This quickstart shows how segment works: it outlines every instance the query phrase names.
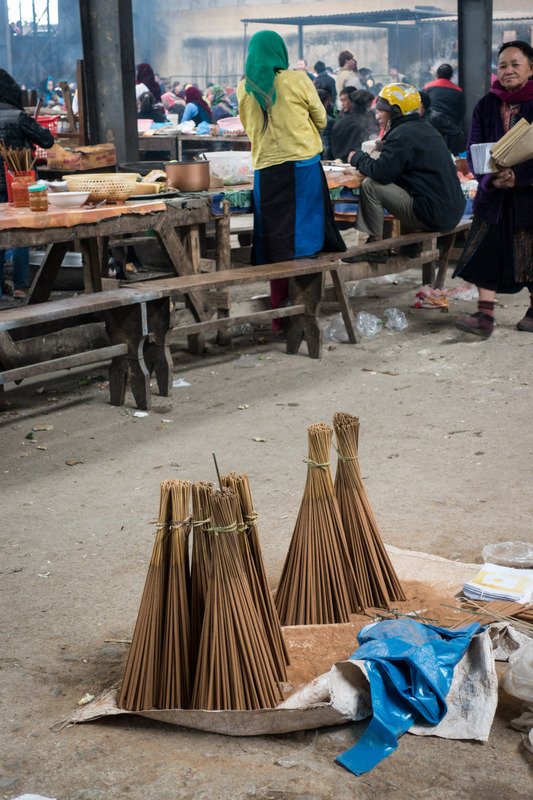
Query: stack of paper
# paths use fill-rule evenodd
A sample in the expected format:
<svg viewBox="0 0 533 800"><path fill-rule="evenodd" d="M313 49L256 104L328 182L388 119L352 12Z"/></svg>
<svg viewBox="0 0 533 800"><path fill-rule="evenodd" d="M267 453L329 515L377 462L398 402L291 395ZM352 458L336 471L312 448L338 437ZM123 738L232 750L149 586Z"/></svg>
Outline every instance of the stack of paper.
<svg viewBox="0 0 533 800"><path fill-rule="evenodd" d="M497 164L504 167L511 167L533 158L533 125L530 125L526 120L522 118L496 143L491 148L492 157Z"/></svg>
<svg viewBox="0 0 533 800"><path fill-rule="evenodd" d="M507 600L522 603L530 603L533 597L533 570L519 569L486 563L472 579L463 584L463 592L469 598L489 601L494 600Z"/></svg>
<svg viewBox="0 0 533 800"><path fill-rule="evenodd" d="M472 161L474 174L480 175L490 173L495 171L495 169L491 153L491 149L494 145L494 143L479 143L470 145L470 153Z"/></svg>

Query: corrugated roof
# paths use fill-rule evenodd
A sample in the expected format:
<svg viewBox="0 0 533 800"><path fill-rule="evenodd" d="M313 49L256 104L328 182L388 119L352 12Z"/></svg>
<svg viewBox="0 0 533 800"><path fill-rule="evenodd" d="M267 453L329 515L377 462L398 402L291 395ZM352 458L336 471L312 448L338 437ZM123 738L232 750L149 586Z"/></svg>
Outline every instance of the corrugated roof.
<svg viewBox="0 0 533 800"><path fill-rule="evenodd" d="M413 22L437 17L444 18L449 16L441 9L434 7L421 7L363 12L331 14L327 15L313 15L293 17L247 18L240 20L244 23L284 24L304 26L317 25L338 25L367 27L374 27L389 26L398 22Z"/></svg>

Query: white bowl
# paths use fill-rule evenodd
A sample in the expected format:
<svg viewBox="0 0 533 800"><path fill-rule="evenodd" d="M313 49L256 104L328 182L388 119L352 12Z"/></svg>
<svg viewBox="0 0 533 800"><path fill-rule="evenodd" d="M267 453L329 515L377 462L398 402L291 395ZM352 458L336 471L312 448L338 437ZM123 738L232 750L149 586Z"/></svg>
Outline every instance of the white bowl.
<svg viewBox="0 0 533 800"><path fill-rule="evenodd" d="M89 198L90 192L70 192L53 192L47 194L49 205L58 208L78 208L85 204Z"/></svg>

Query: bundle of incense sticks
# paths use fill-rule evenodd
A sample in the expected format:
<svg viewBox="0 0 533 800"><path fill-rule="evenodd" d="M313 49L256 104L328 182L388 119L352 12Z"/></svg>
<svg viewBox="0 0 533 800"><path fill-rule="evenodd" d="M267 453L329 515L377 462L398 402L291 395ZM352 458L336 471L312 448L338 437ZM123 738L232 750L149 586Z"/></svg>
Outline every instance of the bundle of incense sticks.
<svg viewBox="0 0 533 800"><path fill-rule="evenodd" d="M237 495L232 490L225 488L212 493L209 499L209 515L211 519L211 566L196 672L191 701L191 708L214 710L248 710L273 707L282 700L282 692L268 656L263 625L257 613L243 562L237 529Z"/></svg>
<svg viewBox="0 0 533 800"><path fill-rule="evenodd" d="M156 536L125 672L117 703L119 707L134 711L156 708L159 702L159 690L165 606L167 598L167 578L170 525L172 519L171 496L171 481L163 481L160 487L160 500Z"/></svg>
<svg viewBox="0 0 533 800"><path fill-rule="evenodd" d="M13 149L13 147L6 147L4 139L0 140L0 155L6 164L9 170L14 173L26 172L32 169L34 161L31 149L27 148L19 149Z"/></svg>
<svg viewBox="0 0 533 800"><path fill-rule="evenodd" d="M286 666L288 662L288 655L282 634L279 619L268 584L257 529L257 515L254 511L248 477L246 474L233 473L221 477L221 485L233 490L237 496L237 529L245 570L256 609L264 627L268 653L272 658L272 666L279 681L286 681L287 677Z"/></svg>
<svg viewBox="0 0 533 800"><path fill-rule="evenodd" d="M188 481L176 480L171 483L171 499L172 517L169 535L167 583L161 670L160 669L158 707L166 709L187 707L189 703L191 683L189 643L190 639L189 597L189 546L188 539L190 524L189 505L191 486Z"/></svg>
<svg viewBox="0 0 533 800"><path fill-rule="evenodd" d="M190 609L191 629L190 651L191 655L191 667L193 676L196 665L196 659L199 647L201 633L204 614L205 600L209 584L211 564L211 537L210 528L211 522L208 509L209 497L213 490L213 484L209 482L197 481L192 486L192 546L191 569L191 605Z"/></svg>
<svg viewBox="0 0 533 800"><path fill-rule="evenodd" d="M363 609L350 559L334 489L330 466L330 448L333 430L322 422L308 427L309 456L307 460L308 472L304 493L276 595L276 605L282 625L320 624L348 622L350 613Z"/></svg>
<svg viewBox="0 0 533 800"><path fill-rule="evenodd" d="M346 413L337 411L332 419L336 435L338 458L335 480L335 492L338 502L352 566L361 595L363 606L389 608L392 601L406 600L398 578L383 544L362 479L358 455L359 418Z"/></svg>

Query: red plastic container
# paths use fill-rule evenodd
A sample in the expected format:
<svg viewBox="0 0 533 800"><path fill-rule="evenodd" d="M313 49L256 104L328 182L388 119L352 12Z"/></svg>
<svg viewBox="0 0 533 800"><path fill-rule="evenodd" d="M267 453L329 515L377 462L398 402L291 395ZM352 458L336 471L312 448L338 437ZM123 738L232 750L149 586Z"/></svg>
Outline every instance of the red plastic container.
<svg viewBox="0 0 533 800"><path fill-rule="evenodd" d="M61 115L56 115L54 116L40 116L36 118L37 123L43 127L49 129L53 136L56 137L58 132L58 121ZM46 163L47 159L47 150L37 146L34 151L35 163L38 164Z"/></svg>

